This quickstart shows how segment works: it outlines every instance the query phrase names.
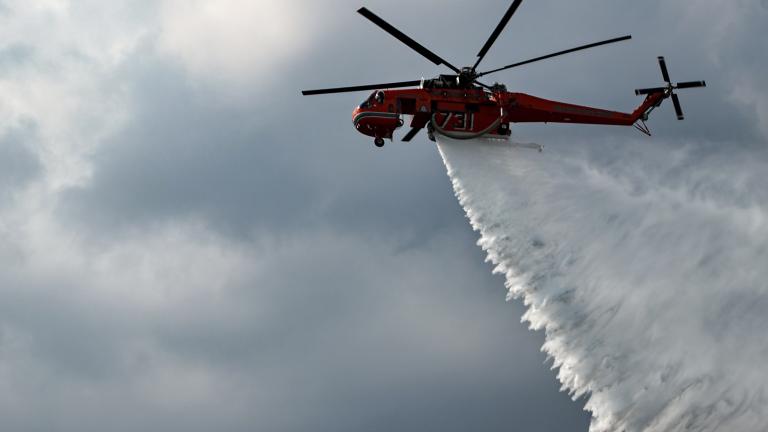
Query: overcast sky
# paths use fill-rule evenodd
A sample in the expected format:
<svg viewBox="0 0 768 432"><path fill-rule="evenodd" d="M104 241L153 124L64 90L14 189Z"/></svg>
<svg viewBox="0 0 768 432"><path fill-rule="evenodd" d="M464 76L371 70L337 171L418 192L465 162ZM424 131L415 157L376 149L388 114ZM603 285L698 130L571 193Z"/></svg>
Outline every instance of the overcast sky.
<svg viewBox="0 0 768 432"><path fill-rule="evenodd" d="M350 1L126 0L1 0L0 15L0 427L5 431L203 431L516 430L539 431L586 430L590 416L562 392L540 348L544 337L521 325L522 305L506 302L502 278L493 275L455 198L438 153L424 135L408 144L396 142L379 149L352 128L350 113L365 93L302 98L300 89L416 79L445 73L354 13L362 4ZM762 146L768 133L767 0L695 1L526 0L483 63L488 68L598 40L632 33L634 40L496 75L511 91L630 112L640 101L632 90L662 83L655 56L666 55L674 81L706 79L710 87L680 93L688 120L678 123L668 105L653 114L654 141L707 148ZM510 2L418 1L371 0L365 5L456 65L470 64ZM581 142L636 135L630 128L525 125L515 129L514 135L545 144L578 136Z"/></svg>

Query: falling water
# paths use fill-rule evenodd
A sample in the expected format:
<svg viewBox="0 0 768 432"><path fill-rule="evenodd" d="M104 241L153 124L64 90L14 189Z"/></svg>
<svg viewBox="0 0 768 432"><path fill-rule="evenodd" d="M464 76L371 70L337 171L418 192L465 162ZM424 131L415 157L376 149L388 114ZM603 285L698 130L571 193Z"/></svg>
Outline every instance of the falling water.
<svg viewBox="0 0 768 432"><path fill-rule="evenodd" d="M768 431L768 194L768 156L765 151L688 144L672 147L650 141L553 144L543 153L488 140L458 141L439 137L439 147L458 198L497 272L505 275L510 298L521 299L528 308L524 318L532 329L545 331L546 341L542 349L551 357L564 390L587 399L586 408L594 414L590 431Z"/></svg>

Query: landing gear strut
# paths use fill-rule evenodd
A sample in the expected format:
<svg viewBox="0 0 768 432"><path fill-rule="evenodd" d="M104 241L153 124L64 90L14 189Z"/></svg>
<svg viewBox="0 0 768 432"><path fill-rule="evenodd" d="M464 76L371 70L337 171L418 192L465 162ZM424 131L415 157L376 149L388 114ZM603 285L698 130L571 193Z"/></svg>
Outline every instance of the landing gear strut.
<svg viewBox="0 0 768 432"><path fill-rule="evenodd" d="M374 142L375 146L380 148L384 146L385 142L383 138L379 137L375 137Z"/></svg>

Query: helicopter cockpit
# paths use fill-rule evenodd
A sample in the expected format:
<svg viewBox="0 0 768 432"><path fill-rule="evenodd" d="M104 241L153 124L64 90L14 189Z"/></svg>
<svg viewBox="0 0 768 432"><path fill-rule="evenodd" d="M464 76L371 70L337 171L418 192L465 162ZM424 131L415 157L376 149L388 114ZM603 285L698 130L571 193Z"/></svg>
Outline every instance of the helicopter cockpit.
<svg viewBox="0 0 768 432"><path fill-rule="evenodd" d="M384 92L379 90L374 92L365 100L359 105L359 109L367 109L384 102Z"/></svg>

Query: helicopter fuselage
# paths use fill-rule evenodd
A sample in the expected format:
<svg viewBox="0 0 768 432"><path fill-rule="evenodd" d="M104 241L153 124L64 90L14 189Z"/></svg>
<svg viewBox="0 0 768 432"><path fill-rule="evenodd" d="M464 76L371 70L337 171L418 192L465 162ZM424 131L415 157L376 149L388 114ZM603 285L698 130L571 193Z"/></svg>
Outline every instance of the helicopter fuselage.
<svg viewBox="0 0 768 432"><path fill-rule="evenodd" d="M377 139L392 139L394 131L405 124L404 116L411 116L410 128L427 128L431 139L435 132L457 139L468 139L482 136L491 138L506 139L510 136L510 123L533 122L573 123L630 126L643 119L646 113L664 99L664 95L659 93L648 95L643 103L632 114L548 100L521 93L508 92L499 84L490 91L479 87L436 87L430 84L435 80L429 80L417 89L375 90L364 102L354 109L352 115L353 123L357 131Z"/></svg>

